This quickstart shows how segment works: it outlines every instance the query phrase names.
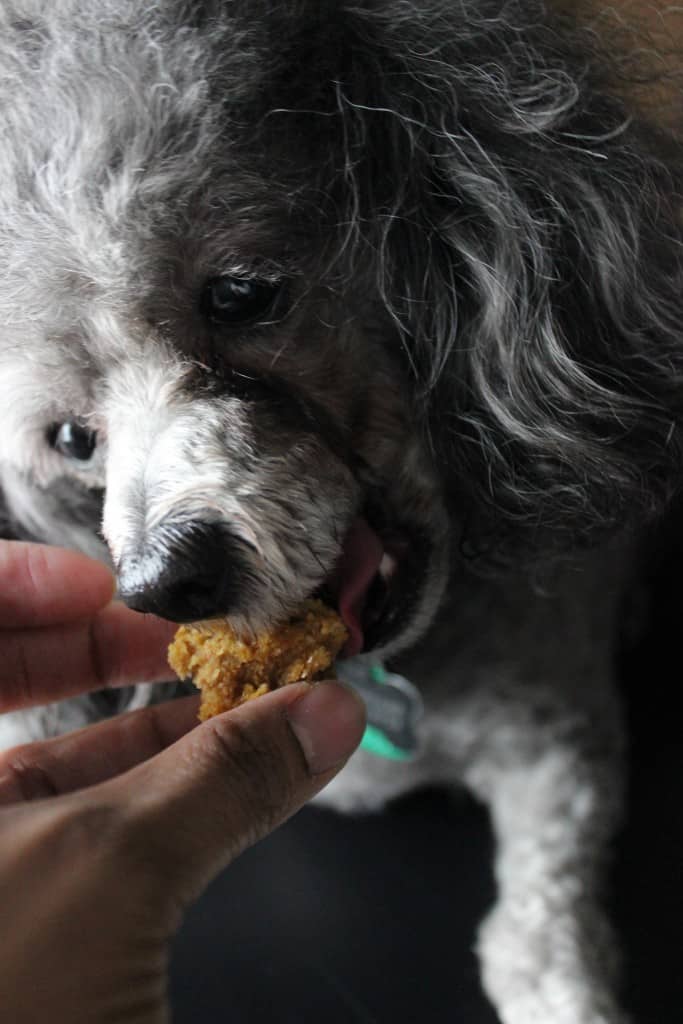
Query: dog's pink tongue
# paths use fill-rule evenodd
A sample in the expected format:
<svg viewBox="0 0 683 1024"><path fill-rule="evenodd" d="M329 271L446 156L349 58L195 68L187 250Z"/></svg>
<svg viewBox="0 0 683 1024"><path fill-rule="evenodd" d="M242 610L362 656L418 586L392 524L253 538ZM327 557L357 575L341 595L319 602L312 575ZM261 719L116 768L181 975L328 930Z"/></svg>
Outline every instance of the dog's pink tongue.
<svg viewBox="0 0 683 1024"><path fill-rule="evenodd" d="M346 537L341 558L337 568L338 578L338 611L349 633L349 639L344 649L344 655L348 657L354 656L362 650L364 641L361 620L368 590L378 570L384 552L382 544L378 536L364 519L359 517L353 523Z"/></svg>

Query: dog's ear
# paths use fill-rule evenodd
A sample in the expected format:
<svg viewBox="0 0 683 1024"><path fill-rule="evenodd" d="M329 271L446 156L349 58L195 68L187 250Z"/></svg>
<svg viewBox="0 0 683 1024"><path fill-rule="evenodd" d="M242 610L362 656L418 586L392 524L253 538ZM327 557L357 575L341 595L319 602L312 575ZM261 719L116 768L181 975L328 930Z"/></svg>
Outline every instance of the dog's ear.
<svg viewBox="0 0 683 1024"><path fill-rule="evenodd" d="M371 245L378 286L405 350L418 397L442 462L450 468L465 512L479 523L474 535L507 529L533 546L544 528L564 547L653 512L679 484L683 459L680 424L683 411L683 369L681 225L675 208L681 153L629 120L619 102L606 96L585 67L537 28L525 32L497 24L497 36L482 26L467 39L412 40L391 36L400 48L370 75L366 69L341 96L354 209L347 219Z"/></svg>

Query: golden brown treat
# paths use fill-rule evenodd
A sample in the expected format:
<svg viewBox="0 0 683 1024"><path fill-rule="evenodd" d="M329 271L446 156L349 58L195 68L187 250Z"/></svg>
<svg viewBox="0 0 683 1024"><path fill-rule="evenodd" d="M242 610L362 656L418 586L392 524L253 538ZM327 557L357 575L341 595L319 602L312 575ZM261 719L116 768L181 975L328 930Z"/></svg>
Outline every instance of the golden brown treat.
<svg viewBox="0 0 683 1024"><path fill-rule="evenodd" d="M311 681L330 674L328 670L349 636L339 616L320 601L311 599L305 602L289 621L252 637L238 636L227 622L212 621L179 627L168 653L169 664L180 678L191 678L202 694L199 717L204 720L279 687L302 680Z"/></svg>

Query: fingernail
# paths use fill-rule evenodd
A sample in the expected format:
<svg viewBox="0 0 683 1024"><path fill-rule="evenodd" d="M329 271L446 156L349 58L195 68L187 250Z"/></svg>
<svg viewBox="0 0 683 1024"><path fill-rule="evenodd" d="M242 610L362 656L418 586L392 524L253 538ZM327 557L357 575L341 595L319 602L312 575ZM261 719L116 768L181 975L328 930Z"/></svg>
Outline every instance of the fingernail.
<svg viewBox="0 0 683 1024"><path fill-rule="evenodd" d="M290 725L301 747L310 772L314 775L323 773L347 760L361 742L366 722L366 711L362 700L353 690L336 682L317 683L306 693L292 704L288 710L287 715Z"/></svg>

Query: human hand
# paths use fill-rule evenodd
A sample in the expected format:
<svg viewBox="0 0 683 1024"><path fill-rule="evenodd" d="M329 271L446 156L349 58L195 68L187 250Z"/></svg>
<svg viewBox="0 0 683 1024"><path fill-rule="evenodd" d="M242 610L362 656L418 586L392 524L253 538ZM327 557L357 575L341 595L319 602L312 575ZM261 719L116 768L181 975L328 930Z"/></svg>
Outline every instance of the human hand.
<svg viewBox="0 0 683 1024"><path fill-rule="evenodd" d="M0 1004L3 1018L13 1024L86 1024L118 1020L138 1024L160 1024L168 1019L166 986L169 944L185 909L232 859L291 815L333 778L361 740L365 716L359 700L339 684L292 685L197 726L197 698L192 697L135 711L62 737L18 747L0 755L0 905L3 914L0 947ZM175 627L112 602L114 582L107 568L79 554L42 546L0 541L0 711L53 700L100 687L167 678L166 646Z"/></svg>

